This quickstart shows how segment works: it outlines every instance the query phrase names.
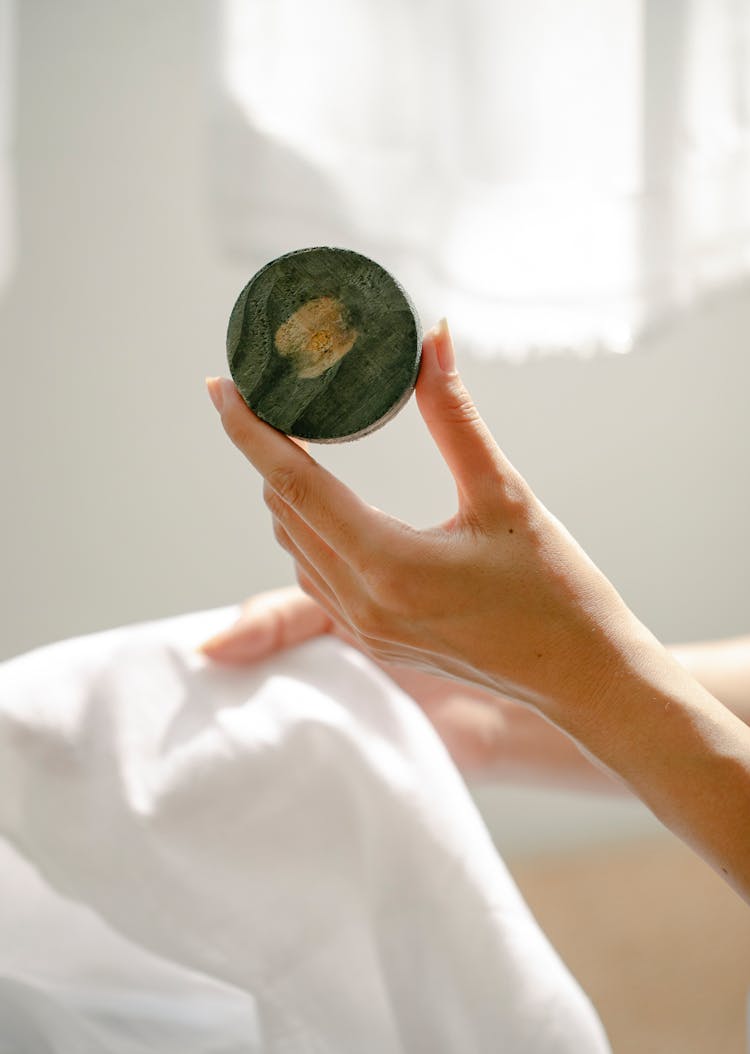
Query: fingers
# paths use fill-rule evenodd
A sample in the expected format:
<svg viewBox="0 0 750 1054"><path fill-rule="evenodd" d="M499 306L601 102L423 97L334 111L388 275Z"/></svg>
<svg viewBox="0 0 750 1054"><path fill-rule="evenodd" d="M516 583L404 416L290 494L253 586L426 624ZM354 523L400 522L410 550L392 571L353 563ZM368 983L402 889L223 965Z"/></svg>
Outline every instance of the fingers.
<svg viewBox="0 0 750 1054"><path fill-rule="evenodd" d="M446 323L443 319L439 326L426 335L423 344L422 363L416 388L416 394L420 412L455 480L461 505L480 506L488 501L496 503L499 485L515 472L496 444L456 371L452 340Z"/></svg>
<svg viewBox="0 0 750 1054"><path fill-rule="evenodd" d="M294 541L280 521L274 517L273 524L275 538L280 545L291 557L294 562L300 587L305 588L300 579L300 574L304 575L305 582L314 584L316 591L316 599L321 596L325 597L328 610L339 612L341 606L338 597L330 585L321 575L305 554Z"/></svg>
<svg viewBox="0 0 750 1054"><path fill-rule="evenodd" d="M340 595L349 591L353 584L353 574L347 563L309 526L305 520L266 483L263 492L265 501L273 516L275 538L304 569L322 591L335 603Z"/></svg>
<svg viewBox="0 0 750 1054"><path fill-rule="evenodd" d="M352 567L359 568L365 563L376 536L382 530L385 519L318 463L298 444L260 419L249 410L233 383L225 378L207 378L206 383L210 396L221 416L222 423L230 439L264 477L272 489L333 549L340 553Z"/></svg>
<svg viewBox="0 0 750 1054"><path fill-rule="evenodd" d="M252 597L245 605L237 622L200 645L198 650L211 659L220 662L244 664L262 660L278 652L330 631L332 627L331 617L318 603L295 587L289 587Z"/></svg>
<svg viewBox="0 0 750 1054"><path fill-rule="evenodd" d="M328 627L327 632L331 632L346 642L355 647L359 646L348 623L342 619L341 612L337 605L330 602L328 596L324 592L320 591L314 580L307 575L302 569L298 567L297 574L299 585L308 595L309 599L316 604L327 617Z"/></svg>

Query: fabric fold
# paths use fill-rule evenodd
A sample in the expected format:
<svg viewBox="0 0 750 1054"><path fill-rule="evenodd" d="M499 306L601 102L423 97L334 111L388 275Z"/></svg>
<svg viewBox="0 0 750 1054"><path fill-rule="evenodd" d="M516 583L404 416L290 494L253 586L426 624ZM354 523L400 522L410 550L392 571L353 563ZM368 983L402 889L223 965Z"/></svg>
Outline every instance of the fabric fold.
<svg viewBox="0 0 750 1054"><path fill-rule="evenodd" d="M40 649L0 665L0 760L6 788L0 804L1 832L40 873L44 888L94 912L118 941L185 975L185 991L224 998L245 1014L245 1045L216 1050L285 1052L494 1051L606 1052L606 1039L591 1006L531 917L443 745L418 707L363 655L326 636L252 668L221 668L194 651L195 644L231 621L236 609L221 609L112 630ZM74 977L55 977L55 985L79 993L71 1014L89 1028L92 999L109 964L124 1000L137 979L118 972L116 944L110 942L102 962L79 964ZM1 938L0 970L11 981L45 987L44 970L32 965L21 978L8 975L13 952ZM180 1026L179 997L171 1006L176 1030ZM31 934L12 934L17 947ZM78 1048L51 1045L65 1054Z"/></svg>

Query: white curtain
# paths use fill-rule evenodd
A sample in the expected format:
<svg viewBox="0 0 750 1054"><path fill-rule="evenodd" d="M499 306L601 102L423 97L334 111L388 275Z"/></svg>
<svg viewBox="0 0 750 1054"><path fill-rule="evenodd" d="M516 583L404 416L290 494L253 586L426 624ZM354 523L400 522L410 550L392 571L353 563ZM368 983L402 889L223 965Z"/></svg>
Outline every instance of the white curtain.
<svg viewBox="0 0 750 1054"><path fill-rule="evenodd" d="M15 26L14 21L13 0L0 0L0 293L9 282L13 271L16 238L15 221L13 167L12 163L14 91L13 47Z"/></svg>
<svg viewBox="0 0 750 1054"><path fill-rule="evenodd" d="M520 358L533 351L627 351L640 336L709 291L746 278L750 269L750 0L357 0L224 0L220 54L221 73L211 154L216 219L222 246L252 270L282 252L314 244L342 245L372 256L393 271L411 293L427 325L445 313L466 347L481 355Z"/></svg>

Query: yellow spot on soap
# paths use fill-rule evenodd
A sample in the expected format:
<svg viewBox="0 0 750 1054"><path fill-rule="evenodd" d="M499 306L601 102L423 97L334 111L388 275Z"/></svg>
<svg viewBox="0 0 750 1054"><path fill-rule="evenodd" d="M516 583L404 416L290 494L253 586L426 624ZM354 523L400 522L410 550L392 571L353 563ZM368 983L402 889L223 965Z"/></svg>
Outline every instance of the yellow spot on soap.
<svg viewBox="0 0 750 1054"><path fill-rule="evenodd" d="M358 336L358 331L346 325L344 305L334 297L322 297L307 302L278 327L275 336L275 346L280 355L291 359L300 378L309 379L317 377L345 356L352 348Z"/></svg>
<svg viewBox="0 0 750 1054"><path fill-rule="evenodd" d="M312 335L309 340L309 346L311 350L316 352L321 351L328 350L332 347L333 341L331 333L327 331L321 331Z"/></svg>

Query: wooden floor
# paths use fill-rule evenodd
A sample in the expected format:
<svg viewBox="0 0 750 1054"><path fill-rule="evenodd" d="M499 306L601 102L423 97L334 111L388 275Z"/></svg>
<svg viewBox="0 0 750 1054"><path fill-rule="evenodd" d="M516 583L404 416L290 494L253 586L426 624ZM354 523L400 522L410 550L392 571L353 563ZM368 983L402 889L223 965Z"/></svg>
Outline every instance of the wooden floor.
<svg viewBox="0 0 750 1054"><path fill-rule="evenodd" d="M750 1054L747 1032L748 1000L750 996L750 908L706 865L676 839L664 837L574 853L507 862L537 919L596 1007L604 1023L615 1054Z"/></svg>

